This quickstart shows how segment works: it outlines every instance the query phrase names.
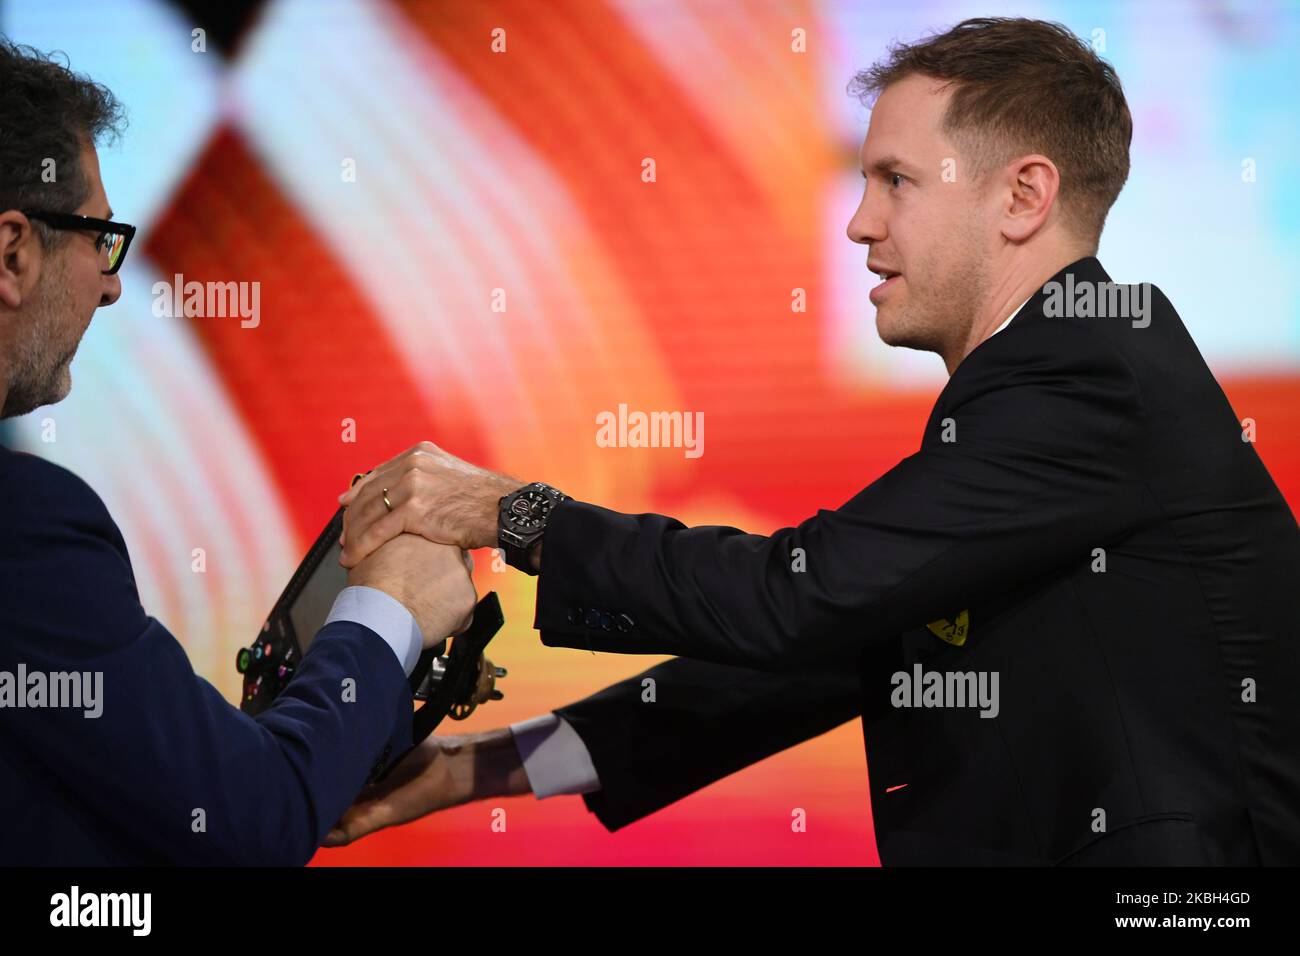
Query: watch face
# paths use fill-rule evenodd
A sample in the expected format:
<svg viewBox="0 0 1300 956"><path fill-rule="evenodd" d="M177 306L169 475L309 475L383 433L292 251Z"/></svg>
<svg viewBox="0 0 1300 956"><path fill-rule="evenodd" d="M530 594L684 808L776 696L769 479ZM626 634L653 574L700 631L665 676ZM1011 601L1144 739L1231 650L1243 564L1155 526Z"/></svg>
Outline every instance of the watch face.
<svg viewBox="0 0 1300 956"><path fill-rule="evenodd" d="M510 524L514 530L523 533L542 528L551 507L551 498L546 494L531 486L520 490L517 497L508 505L508 515Z"/></svg>

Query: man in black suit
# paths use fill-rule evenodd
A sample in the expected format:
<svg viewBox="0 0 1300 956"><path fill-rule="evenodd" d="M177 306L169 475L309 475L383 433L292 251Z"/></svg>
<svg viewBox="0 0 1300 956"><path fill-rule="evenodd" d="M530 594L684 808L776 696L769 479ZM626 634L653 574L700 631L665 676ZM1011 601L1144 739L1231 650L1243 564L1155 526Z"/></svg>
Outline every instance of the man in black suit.
<svg viewBox="0 0 1300 956"><path fill-rule="evenodd" d="M347 494L346 564L404 530L468 548L500 543L513 563L539 573L536 624L546 645L679 656L655 669L655 701L643 701L640 676L512 731L428 744L411 755L393 784L353 807L331 839L335 842L490 792L580 792L607 828L622 826L736 769L860 714L864 727L878 849L884 864L1300 864L1300 644L1288 605L1300 582L1300 534L1290 511L1170 302L1153 286L1116 286L1094 256L1104 221L1127 176L1131 118L1114 71L1064 28L1035 20L969 20L945 34L893 49L888 61L858 76L858 92L877 98L860 158L866 187L848 236L870 247L869 267L887 280L871 292L884 342L939 353L950 372L916 452L844 504L767 536L611 511L499 475L477 474L432 445L417 447ZM379 485L399 488L391 514L375 502Z"/></svg>
<svg viewBox="0 0 1300 956"><path fill-rule="evenodd" d="M412 699L407 680L422 648L465 626L474 606L474 588L461 550L402 535L359 562L284 692L257 720L240 712L194 672L178 640L141 608L124 540L99 497L74 474L39 458L0 447L0 821L0 865L305 863L370 775L412 746ZM96 308L113 304L121 293L119 274L134 229L112 221L93 143L118 122L119 108L108 90L0 36L0 417L10 418L64 398L71 387L70 362Z"/></svg>

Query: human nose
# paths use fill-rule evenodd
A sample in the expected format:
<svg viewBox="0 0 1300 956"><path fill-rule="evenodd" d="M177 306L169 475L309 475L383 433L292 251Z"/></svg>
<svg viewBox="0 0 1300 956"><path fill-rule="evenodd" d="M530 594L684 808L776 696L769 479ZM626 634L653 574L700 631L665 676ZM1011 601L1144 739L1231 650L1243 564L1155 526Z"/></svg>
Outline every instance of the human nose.
<svg viewBox="0 0 1300 956"><path fill-rule="evenodd" d="M863 195L858 207L848 224L846 231L848 238L855 243L866 244L882 241L888 235L884 219L869 188L864 188Z"/></svg>
<svg viewBox="0 0 1300 956"><path fill-rule="evenodd" d="M117 274L112 275L102 275L103 280L101 296L100 307L108 306L113 304L120 298L121 292L121 281Z"/></svg>

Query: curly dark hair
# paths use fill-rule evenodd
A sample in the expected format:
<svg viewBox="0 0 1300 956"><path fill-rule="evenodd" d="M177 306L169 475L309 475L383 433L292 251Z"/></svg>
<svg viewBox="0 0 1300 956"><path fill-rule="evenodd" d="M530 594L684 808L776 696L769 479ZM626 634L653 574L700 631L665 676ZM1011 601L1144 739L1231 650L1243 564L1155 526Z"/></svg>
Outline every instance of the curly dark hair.
<svg viewBox="0 0 1300 956"><path fill-rule="evenodd" d="M1132 119L1120 81L1112 66L1096 54L1092 47L1059 23L1031 19L994 17L967 19L946 32L911 43L891 45L888 59L858 73L848 88L867 106L890 84L916 73L944 82L954 90L943 121L943 129L973 160L977 178L1016 156L1036 151L1049 157L1060 169L1062 206L1070 212L1075 231L1095 246L1109 211L1129 175Z"/></svg>
<svg viewBox="0 0 1300 956"><path fill-rule="evenodd" d="M23 209L70 212L84 203L90 191L79 160L83 143L98 144L101 140L117 138L125 122L123 107L108 88L70 70L65 54L61 63L55 54L45 54L0 35L0 210ZM67 236L35 223L43 244L50 248ZM45 182L49 161L53 161L54 181Z"/></svg>

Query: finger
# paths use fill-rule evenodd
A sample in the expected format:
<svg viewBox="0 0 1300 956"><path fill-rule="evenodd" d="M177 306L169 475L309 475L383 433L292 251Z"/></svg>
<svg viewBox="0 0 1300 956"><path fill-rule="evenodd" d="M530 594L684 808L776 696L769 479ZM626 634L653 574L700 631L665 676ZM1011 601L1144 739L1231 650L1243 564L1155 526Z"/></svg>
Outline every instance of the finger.
<svg viewBox="0 0 1300 956"><path fill-rule="evenodd" d="M412 497L413 491L399 483L395 483L391 486L376 487L362 500L358 502L355 508L357 527L366 526L390 513L398 511ZM385 496L389 499L385 503Z"/></svg>
<svg viewBox="0 0 1300 956"><path fill-rule="evenodd" d="M347 554L347 542L349 538L356 537L368 523L379 515L372 513L367 518L367 505L373 502L372 497L365 497L345 507L343 517L343 526L339 541L343 551ZM351 566L341 554L340 562L349 567Z"/></svg>
<svg viewBox="0 0 1300 956"><path fill-rule="evenodd" d="M385 488L379 487L365 494L346 509L344 516L343 537L341 541L343 552L341 560L345 567L352 567L366 556L368 551L358 556L355 549L349 547L348 542L354 542L363 539L373 524L391 513L396 513L400 503L406 500L405 494L396 488L387 488L387 495L393 509L384 503Z"/></svg>
<svg viewBox="0 0 1300 956"><path fill-rule="evenodd" d="M423 476L417 474L418 470L409 463L403 463L381 472L377 472L377 480L371 484L353 500L354 510L363 509L367 515L372 516L381 508L385 511L394 510L411 496L423 480ZM386 492L391 508L382 502Z"/></svg>
<svg viewBox="0 0 1300 956"><path fill-rule="evenodd" d="M376 488L373 493L367 492L353 502L345 511L344 530L346 536L354 538L363 533L368 525L381 517L390 510L383 502L384 488ZM395 489L389 489L387 493L391 502L395 493Z"/></svg>
<svg viewBox="0 0 1300 956"><path fill-rule="evenodd" d="M475 611L477 607L477 589L471 581L471 586L473 590L476 601L475 605L471 607L468 613L455 629L451 632L451 636L456 637L461 635L470 629L473 623Z"/></svg>
<svg viewBox="0 0 1300 956"><path fill-rule="evenodd" d="M353 481L353 482L346 491L338 495L338 500L341 505L345 506L353 500L367 480L367 476L363 476Z"/></svg>
<svg viewBox="0 0 1300 956"><path fill-rule="evenodd" d="M338 503L345 508L351 504L361 492L368 480L368 476L357 481L353 484L345 491L338 496Z"/></svg>
<svg viewBox="0 0 1300 956"><path fill-rule="evenodd" d="M373 468L350 486L348 490L339 495L339 502L345 506L351 503L360 493L364 486L371 484L377 478L383 476L394 466L415 452L421 449L422 443L417 444Z"/></svg>
<svg viewBox="0 0 1300 956"><path fill-rule="evenodd" d="M384 466L380 465L359 477L355 478L347 490L338 496L339 503L346 507L358 496L368 483L372 481L381 471Z"/></svg>
<svg viewBox="0 0 1300 956"><path fill-rule="evenodd" d="M352 503L365 492L388 483L391 477L392 468L398 459L393 459L375 467L350 486L344 493L339 496L340 503L346 507ZM378 481L380 485L374 484Z"/></svg>
<svg viewBox="0 0 1300 956"><path fill-rule="evenodd" d="M382 799L354 804L334 828L327 834L325 845L330 846L346 845L364 836L399 822L396 811L390 802Z"/></svg>
<svg viewBox="0 0 1300 956"><path fill-rule="evenodd" d="M429 770L432 763L441 752L455 753L460 750L459 738L453 737L430 737L406 754L384 779L363 789L358 798L329 832L323 845L329 847L346 845L375 830L407 822L432 808L419 809L419 803L412 804L414 793L409 787Z"/></svg>
<svg viewBox="0 0 1300 956"><path fill-rule="evenodd" d="M430 442L421 442L412 446L379 467L375 471L388 471L400 473L413 467L420 467L435 460L437 455L441 453L437 446Z"/></svg>
<svg viewBox="0 0 1300 956"><path fill-rule="evenodd" d="M361 532L350 537L343 554L343 562L345 566L352 567L367 557L382 545L404 532L405 513L400 513L395 510L372 522Z"/></svg>

